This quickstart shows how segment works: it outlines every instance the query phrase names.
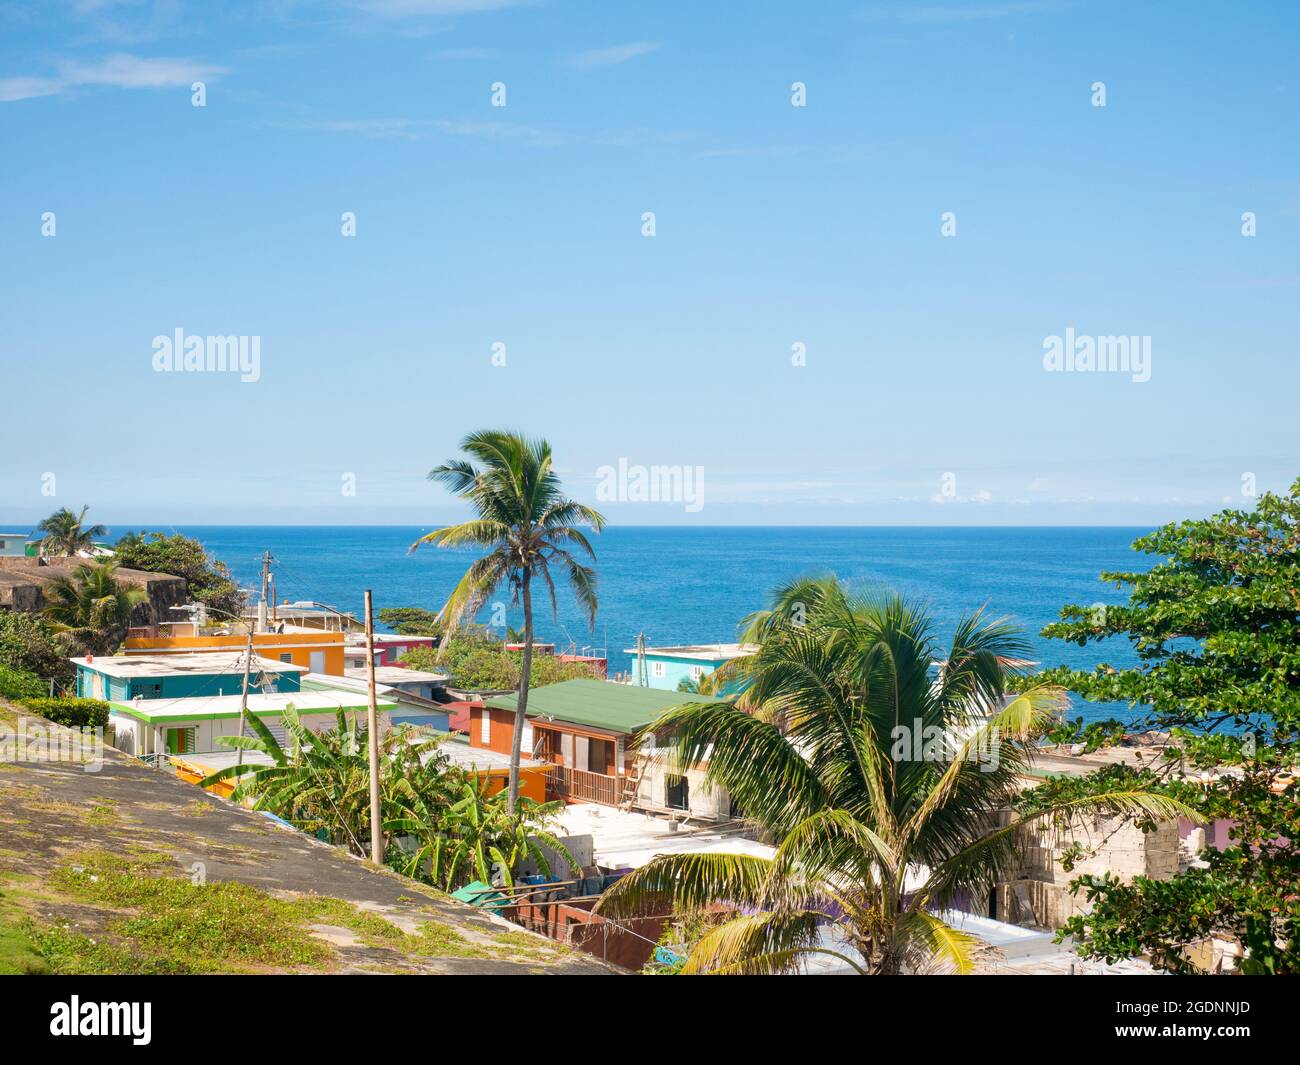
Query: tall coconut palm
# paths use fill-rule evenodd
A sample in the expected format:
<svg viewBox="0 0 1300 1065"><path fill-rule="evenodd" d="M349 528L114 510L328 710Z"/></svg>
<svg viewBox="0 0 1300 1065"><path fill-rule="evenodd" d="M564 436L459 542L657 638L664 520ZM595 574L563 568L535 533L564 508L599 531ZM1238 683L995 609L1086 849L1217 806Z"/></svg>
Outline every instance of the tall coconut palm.
<svg viewBox="0 0 1300 1065"><path fill-rule="evenodd" d="M484 547L489 551L471 564L438 615L449 633L472 618L503 582L509 585L512 604L523 606L524 632L521 675L509 772L508 810L513 813L518 797L521 742L526 716L534 635L532 584L535 578L544 582L556 613L556 589L551 567L555 565L571 587L594 629L597 605L596 571L579 560L578 551L594 561L595 552L578 526L587 525L599 533L606 520L593 509L565 497L552 467L551 446L544 440L529 440L515 432L493 430L470 433L459 445L470 460L453 460L432 470L428 476L468 502L476 512L475 519L434 531L413 543L412 552L425 543L443 547Z"/></svg>
<svg viewBox="0 0 1300 1065"><path fill-rule="evenodd" d="M101 564L80 564L70 577L59 576L44 587L47 604L43 612L57 632L61 632L72 648L83 654L105 654L114 649L124 636L134 607L147 599L147 592L115 580L115 563L110 562Z"/></svg>
<svg viewBox="0 0 1300 1065"><path fill-rule="evenodd" d="M1029 819L1008 814L1032 756L1032 737L1054 717L1059 694L1024 681L1020 695L1010 693L1028 648L1014 627L976 615L960 620L946 654L941 654L925 611L894 596L860 596L831 578L799 580L777 591L773 609L750 616L744 639L760 649L724 668L755 713L727 703L690 704L667 712L651 727L656 737L668 736L679 771L707 762L707 781L723 787L778 842L774 858L727 854L662 855L619 882L599 905L610 916L633 915L649 904L688 913L723 903L737 913L698 940L684 971L760 973L795 971L813 954L833 954L862 973L916 972L940 966L966 973L977 941L944 921L944 912L984 901L992 887L1010 878L1017 862L1016 834L1028 821L1096 812L1159 818L1190 814L1186 807L1160 795L1123 790L1041 810Z"/></svg>
<svg viewBox="0 0 1300 1065"><path fill-rule="evenodd" d="M83 524L88 507L84 505L79 515L64 506L39 523L38 529L43 535L39 545L42 555L72 557L84 552L89 553L93 551L95 538L106 536L107 528L100 524L89 526Z"/></svg>

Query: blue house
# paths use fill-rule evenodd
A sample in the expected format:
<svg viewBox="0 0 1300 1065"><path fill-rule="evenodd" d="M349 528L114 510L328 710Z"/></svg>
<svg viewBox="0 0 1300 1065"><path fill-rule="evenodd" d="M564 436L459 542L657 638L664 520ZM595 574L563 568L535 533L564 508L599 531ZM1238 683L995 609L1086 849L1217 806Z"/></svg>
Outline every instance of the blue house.
<svg viewBox="0 0 1300 1065"><path fill-rule="evenodd" d="M29 534L21 533L0 532L0 557L24 557L27 553L27 545L30 538Z"/></svg>
<svg viewBox="0 0 1300 1065"><path fill-rule="evenodd" d="M665 690L676 691L684 679L696 684L703 678L727 662L754 653L756 646L733 644L688 645L647 648L642 651L631 647L624 652L633 657L632 668L632 684Z"/></svg>
<svg viewBox="0 0 1300 1065"><path fill-rule="evenodd" d="M244 665L242 652L210 652L75 658L71 659L77 670L76 689L77 696L127 704L136 699L165 699L240 695L243 683ZM250 678L250 691L255 693L298 692L305 667L254 656Z"/></svg>

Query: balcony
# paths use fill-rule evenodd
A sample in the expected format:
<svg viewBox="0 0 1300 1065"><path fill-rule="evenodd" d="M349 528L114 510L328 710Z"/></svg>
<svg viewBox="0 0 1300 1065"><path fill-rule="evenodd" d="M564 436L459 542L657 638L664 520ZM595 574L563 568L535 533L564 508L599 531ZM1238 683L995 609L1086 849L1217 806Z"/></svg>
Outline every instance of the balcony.
<svg viewBox="0 0 1300 1065"><path fill-rule="evenodd" d="M556 766L548 778L546 795L549 800L583 801L612 806L618 805L622 799L623 778L560 766Z"/></svg>

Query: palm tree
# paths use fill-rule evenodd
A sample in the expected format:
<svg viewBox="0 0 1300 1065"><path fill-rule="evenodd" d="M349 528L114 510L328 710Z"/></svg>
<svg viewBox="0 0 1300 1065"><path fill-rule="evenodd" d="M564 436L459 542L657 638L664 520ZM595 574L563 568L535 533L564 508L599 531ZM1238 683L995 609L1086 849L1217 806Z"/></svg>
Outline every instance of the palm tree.
<svg viewBox="0 0 1300 1065"><path fill-rule="evenodd" d="M490 550L471 564L438 615L449 633L473 617L503 581L509 583L512 606L522 602L524 617L522 664L509 774L508 811L514 812L518 798L521 742L526 716L534 635L532 585L534 577L544 581L556 614L556 592L550 566L556 565L569 582L593 629L597 609L596 572L575 557L575 549L595 560L594 550L578 525L588 525L598 533L606 523L601 513L563 496L559 478L553 473L551 446L544 440L529 440L514 432L490 430L471 433L459 445L471 460L453 460L430 471L429 479L439 482L475 508L475 519L429 533L412 544L411 551L426 543L444 547L480 546Z"/></svg>
<svg viewBox="0 0 1300 1065"><path fill-rule="evenodd" d="M95 538L105 536L108 530L101 523L86 528L83 524L88 507L84 505L79 515L75 514L68 508L61 508L39 523L38 530L44 534L40 542L40 552L45 555L75 556L83 552L93 552Z"/></svg>
<svg viewBox="0 0 1300 1065"><path fill-rule="evenodd" d="M516 870L529 858L544 876L552 876L551 856L558 857L572 870L578 867L570 852L550 828L564 804L558 801L541 803L521 795L514 811L506 809L507 793L486 794L485 782L476 773L460 784L458 795L440 816L429 809L424 797L415 789L400 802L406 806L405 816L395 816L386 826L409 839L394 867L406 875L429 882L450 891L476 877L485 883L494 883L493 870L498 871L502 884L514 886Z"/></svg>
<svg viewBox="0 0 1300 1065"><path fill-rule="evenodd" d="M56 632L61 632L70 645L83 654L106 654L116 646L127 629L133 609L148 598L144 590L118 582L114 576L116 565L112 561L98 565L84 564L77 566L71 577L59 576L45 586L44 595L48 602L42 613L51 621Z"/></svg>
<svg viewBox="0 0 1300 1065"><path fill-rule="evenodd" d="M642 912L650 904L690 913L723 903L736 911L697 942L683 971L757 973L797 971L810 955L833 954L860 972L889 974L943 966L967 973L977 939L946 924L942 914L980 899L1014 874L1017 832L1030 821L1096 812L1162 818L1191 815L1183 804L1145 791L1119 791L1068 801L1020 818L1008 814L1032 755L1032 738L1054 718L1060 693L1018 677L1028 647L1013 626L976 615L960 620L943 662L925 611L896 597L853 594L832 578L798 580L776 591L773 609L750 616L744 639L760 649L723 667L755 714L730 703L691 704L668 711L651 728L656 736L668 735L678 770L707 763L706 779L723 787L777 843L774 858L718 854L662 855L623 879L604 898L598 908L614 917Z"/></svg>
<svg viewBox="0 0 1300 1065"><path fill-rule="evenodd" d="M251 800L254 809L270 812L309 833L323 833L331 843L346 846L359 857L368 857L370 822L368 732L357 716L338 711L335 730L318 733L304 727L293 704L286 706L281 719L290 742L287 750L256 714L248 714L247 725L254 735L220 736L216 742L231 749L260 752L270 760L224 767L199 782L203 788L224 780L236 780L232 801ZM451 780L441 783L449 762L435 751L442 737L422 739L401 728L387 732L381 740L381 808L385 832L391 834L390 816L409 816L410 795L419 794L432 818L452 800Z"/></svg>

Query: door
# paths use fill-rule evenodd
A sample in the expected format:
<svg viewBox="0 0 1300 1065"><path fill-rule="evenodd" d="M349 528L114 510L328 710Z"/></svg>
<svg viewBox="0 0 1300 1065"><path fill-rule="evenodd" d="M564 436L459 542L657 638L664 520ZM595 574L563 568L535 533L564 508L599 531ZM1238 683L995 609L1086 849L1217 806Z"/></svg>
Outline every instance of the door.
<svg viewBox="0 0 1300 1065"><path fill-rule="evenodd" d="M194 728L170 728L166 730L166 740L167 754L182 754L193 753L194 747Z"/></svg>
<svg viewBox="0 0 1300 1065"><path fill-rule="evenodd" d="M666 806L671 809L680 810L689 810L689 785L686 777L682 775L670 775L666 776Z"/></svg>
<svg viewBox="0 0 1300 1065"><path fill-rule="evenodd" d="M311 672L321 674L325 672L325 651L310 651L310 668Z"/></svg>

